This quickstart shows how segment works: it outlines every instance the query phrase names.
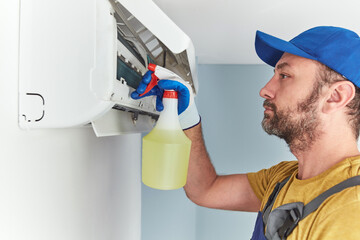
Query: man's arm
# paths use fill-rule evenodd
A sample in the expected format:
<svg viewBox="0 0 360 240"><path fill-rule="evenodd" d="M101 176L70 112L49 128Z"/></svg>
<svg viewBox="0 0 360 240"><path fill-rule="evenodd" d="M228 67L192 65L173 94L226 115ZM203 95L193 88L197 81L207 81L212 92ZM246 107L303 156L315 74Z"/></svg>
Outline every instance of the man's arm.
<svg viewBox="0 0 360 240"><path fill-rule="evenodd" d="M201 130L200 118L194 102L194 95L192 91L192 87L180 77L167 69L157 66L151 66L152 70L147 72L144 76L138 88L131 95L132 98L139 99L146 96L157 95L156 108L160 112L163 107L161 100L163 90L174 90L178 92L178 112L181 125L183 129L191 128L184 132L192 141L187 183L184 188L189 198L198 205L214 208L233 210L256 211L260 208L260 202L254 193L245 174L222 176L218 177L207 153L204 143ZM149 92L143 95L152 79L153 74L160 79L157 86L153 87Z"/></svg>
<svg viewBox="0 0 360 240"><path fill-rule="evenodd" d="M206 149L202 134L201 123L196 126L185 131L185 133L192 142L187 182L184 188L189 199L201 206L220 209L246 211L259 211L261 202L256 196L251 187L246 174L241 174L221 176L217 175Z"/></svg>

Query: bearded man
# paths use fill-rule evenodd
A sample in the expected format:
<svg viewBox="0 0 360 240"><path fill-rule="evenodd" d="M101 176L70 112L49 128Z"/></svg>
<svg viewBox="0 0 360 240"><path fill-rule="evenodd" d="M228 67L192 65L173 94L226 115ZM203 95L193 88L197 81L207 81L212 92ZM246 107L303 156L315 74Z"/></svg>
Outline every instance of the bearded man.
<svg viewBox="0 0 360 240"><path fill-rule="evenodd" d="M192 140L192 144L187 183L184 188L188 197L195 203L202 206L221 209L259 212L252 240L289 239L324 239L328 240L349 239L360 239L360 153L357 146L360 123L360 37L355 33L345 28L322 26L307 30L288 42L258 31L256 35L255 45L258 56L266 63L274 67L274 75L260 91L260 96L264 98L264 118L262 122L263 129L269 134L277 136L285 140L297 161L282 162L270 168L254 173L221 176L217 174L211 162L203 140L200 120L194 104L189 104L180 116L187 136ZM168 89L180 89L178 81Z"/></svg>

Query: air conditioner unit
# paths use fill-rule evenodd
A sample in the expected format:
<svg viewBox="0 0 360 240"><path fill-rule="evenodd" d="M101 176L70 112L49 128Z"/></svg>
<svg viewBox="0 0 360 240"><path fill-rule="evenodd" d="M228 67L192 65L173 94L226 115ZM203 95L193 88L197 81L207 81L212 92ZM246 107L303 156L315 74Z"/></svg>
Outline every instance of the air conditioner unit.
<svg viewBox="0 0 360 240"><path fill-rule="evenodd" d="M97 136L104 136L149 131L153 126L159 114L155 108L155 98L149 97L139 100L130 99L131 92L137 87L150 62L169 69L176 73L191 84L195 93L198 89L194 47L190 38L171 21L151 0L21 0L20 18L19 71L19 126L23 129L48 128L65 128L92 125Z"/></svg>

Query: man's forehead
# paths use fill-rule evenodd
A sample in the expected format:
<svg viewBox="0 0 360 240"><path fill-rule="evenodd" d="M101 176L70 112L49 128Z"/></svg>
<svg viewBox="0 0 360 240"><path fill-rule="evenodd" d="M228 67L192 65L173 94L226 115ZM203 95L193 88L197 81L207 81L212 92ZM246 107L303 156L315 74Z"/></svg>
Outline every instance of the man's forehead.
<svg viewBox="0 0 360 240"><path fill-rule="evenodd" d="M277 70L285 68L293 68L299 65L304 65L304 64L309 66L310 65L317 65L315 60L308 59L300 56L295 55L288 53L285 52L282 56L278 62L275 67Z"/></svg>

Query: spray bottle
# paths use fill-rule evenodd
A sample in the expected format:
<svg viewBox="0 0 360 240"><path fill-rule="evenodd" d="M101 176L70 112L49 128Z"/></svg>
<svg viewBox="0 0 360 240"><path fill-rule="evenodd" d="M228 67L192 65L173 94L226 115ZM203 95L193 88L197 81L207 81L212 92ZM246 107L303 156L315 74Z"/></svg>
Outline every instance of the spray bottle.
<svg viewBox="0 0 360 240"><path fill-rule="evenodd" d="M178 100L176 91L171 91L165 90L163 96L163 103L164 107L155 126L151 132L143 138L142 157L142 180L144 184L150 187L163 190L169 190L183 187L186 183L189 159L191 144L191 140L187 138L182 129L179 122L177 109ZM157 84L157 78L153 73L151 82L148 86L144 94L147 92ZM148 65L150 70L155 71L156 65Z"/></svg>

